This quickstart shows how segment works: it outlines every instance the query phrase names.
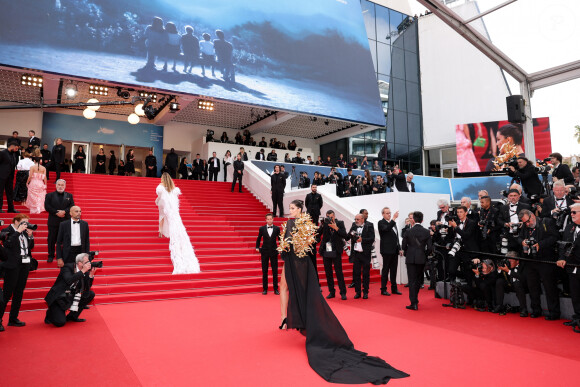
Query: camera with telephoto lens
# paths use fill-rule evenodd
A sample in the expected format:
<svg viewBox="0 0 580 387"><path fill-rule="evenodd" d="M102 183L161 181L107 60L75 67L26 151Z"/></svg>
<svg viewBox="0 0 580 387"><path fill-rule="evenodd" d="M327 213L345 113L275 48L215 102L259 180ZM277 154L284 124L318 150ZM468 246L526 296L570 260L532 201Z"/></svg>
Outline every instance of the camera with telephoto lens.
<svg viewBox="0 0 580 387"><path fill-rule="evenodd" d="M558 230L562 229L566 220L566 219L570 214L571 216L571 209L572 208L569 207L562 209L553 213L552 216L555 220L556 226Z"/></svg>
<svg viewBox="0 0 580 387"><path fill-rule="evenodd" d="M573 200L580 200L580 193L577 188L576 186L571 186L569 189L568 197Z"/></svg>
<svg viewBox="0 0 580 387"><path fill-rule="evenodd" d="M509 242L510 234L507 228L504 227L500 236L500 245L498 250L500 250L501 254L504 255L508 253L509 249Z"/></svg>
<svg viewBox="0 0 580 387"><path fill-rule="evenodd" d="M557 241L558 250L558 254L559 260L568 260L572 255L574 247L573 242L567 241Z"/></svg>
<svg viewBox="0 0 580 387"><path fill-rule="evenodd" d="M482 273L483 268L483 264L481 262L477 263L473 263L472 261L471 265L471 269L473 270L475 269L480 273Z"/></svg>
<svg viewBox="0 0 580 387"><path fill-rule="evenodd" d="M551 165L547 162L550 161L550 158L547 158L543 160L536 160L537 167L536 165L535 169L536 173L545 174L547 175L551 170Z"/></svg>
<svg viewBox="0 0 580 387"><path fill-rule="evenodd" d="M529 196L530 203L529 204L531 207L533 213L535 213L541 208L540 197L538 194L534 194Z"/></svg>
<svg viewBox="0 0 580 387"><path fill-rule="evenodd" d="M325 217L323 221L324 221L324 224L329 224L333 223L333 219L329 217Z"/></svg>
<svg viewBox="0 0 580 387"><path fill-rule="evenodd" d="M509 233L512 234L518 234L520 225L520 223L512 223L509 228Z"/></svg>
<svg viewBox="0 0 580 387"><path fill-rule="evenodd" d="M454 257L459 250L461 249L462 245L462 240L460 236L458 234L453 241L451 245L450 251L449 251L448 255Z"/></svg>
<svg viewBox="0 0 580 387"><path fill-rule="evenodd" d="M457 209L455 208L449 208L448 212L445 216L445 220L448 222L453 221L457 223L460 221L458 216L457 215Z"/></svg>
<svg viewBox="0 0 580 387"><path fill-rule="evenodd" d="M91 268L102 268L103 266L103 262L101 261L93 261L94 257L99 255L99 251L90 251L89 253L88 251L89 260L91 263Z"/></svg>
<svg viewBox="0 0 580 387"><path fill-rule="evenodd" d="M511 264L510 263L509 258L503 258L498 261L497 265L498 269L500 267L504 267L504 266L508 268L509 269L511 268Z"/></svg>
<svg viewBox="0 0 580 387"><path fill-rule="evenodd" d="M449 226L444 224L438 224L440 225L436 225L435 230L440 234L443 239L448 235L448 232Z"/></svg>
<svg viewBox="0 0 580 387"><path fill-rule="evenodd" d="M37 230L38 226L37 224L32 224L26 221L24 221L19 224L24 225L26 225L27 229L34 231Z"/></svg>
<svg viewBox="0 0 580 387"><path fill-rule="evenodd" d="M526 240L524 245L523 246L523 253L527 255L533 255L537 254L537 250L535 244L537 244L538 243L536 239L532 236L530 238Z"/></svg>
<svg viewBox="0 0 580 387"><path fill-rule="evenodd" d="M489 233L488 232L494 228L496 224L494 218L490 219L486 218L487 219L481 220L479 221L479 225L481 228L481 235L483 240L485 240L489 237Z"/></svg>
<svg viewBox="0 0 580 387"><path fill-rule="evenodd" d="M514 156L506 161L502 164L503 168L502 171L505 172L510 172L512 171L508 168L510 167L514 167L516 170L520 167L518 167L517 156Z"/></svg>

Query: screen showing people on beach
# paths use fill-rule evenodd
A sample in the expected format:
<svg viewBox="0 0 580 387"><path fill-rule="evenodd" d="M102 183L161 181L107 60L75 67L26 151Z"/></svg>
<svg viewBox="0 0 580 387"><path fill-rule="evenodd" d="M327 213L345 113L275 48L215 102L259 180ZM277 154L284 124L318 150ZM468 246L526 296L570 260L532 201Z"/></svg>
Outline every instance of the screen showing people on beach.
<svg viewBox="0 0 580 387"><path fill-rule="evenodd" d="M456 140L458 173L464 173L501 171L508 167L513 158L524 154L525 149L524 136L522 124L505 121L491 121L456 125ZM533 133L536 158L543 161L551 152L550 122L549 117L533 118ZM534 164L537 160L531 160Z"/></svg>
<svg viewBox="0 0 580 387"><path fill-rule="evenodd" d="M138 85L180 93L207 96L286 111L311 114L383 126L385 121L359 0L221 0L203 1L135 0L129 1L101 0L20 0L4 3L0 15L0 64L131 85Z"/></svg>

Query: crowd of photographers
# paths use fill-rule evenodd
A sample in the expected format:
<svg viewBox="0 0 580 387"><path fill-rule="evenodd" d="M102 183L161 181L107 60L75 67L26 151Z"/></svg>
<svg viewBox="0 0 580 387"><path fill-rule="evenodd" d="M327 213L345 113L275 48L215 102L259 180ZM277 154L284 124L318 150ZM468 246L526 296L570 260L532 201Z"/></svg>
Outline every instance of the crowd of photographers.
<svg viewBox="0 0 580 387"><path fill-rule="evenodd" d="M580 227L580 198L578 188L578 166L571 171L567 166L562 167L560 155L551 155L556 174L552 172L553 182L544 184L538 178L537 170L532 166L533 175L529 173L530 165L524 157L517 157L517 167L513 165L508 167L514 180L507 192L502 192L506 198L503 202L493 203L487 191L479 191L479 207L473 208L469 198L463 198L459 207L451 208L446 200L438 200L437 218L430 225L434 249L428 272L433 286L437 279L451 282L451 305L457 307L472 306L478 310L504 314L511 312L519 312L521 317L542 317L541 294L545 296L548 311L545 320L558 320L560 316L560 297L571 297L574 310L573 320L564 324L573 327L574 331L580 333ZM505 292L514 292L519 305L504 305ZM526 303L526 292L531 296L530 309ZM522 196L522 187L517 182L522 183L526 196Z"/></svg>

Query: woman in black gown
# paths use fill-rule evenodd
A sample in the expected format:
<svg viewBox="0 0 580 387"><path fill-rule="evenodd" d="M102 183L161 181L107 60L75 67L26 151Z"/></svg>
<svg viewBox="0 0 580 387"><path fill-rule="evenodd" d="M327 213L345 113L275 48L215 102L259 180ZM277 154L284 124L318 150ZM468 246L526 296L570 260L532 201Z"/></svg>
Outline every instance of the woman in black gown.
<svg viewBox="0 0 580 387"><path fill-rule="evenodd" d="M134 164L135 158L133 149L130 149L128 153L127 154L125 165L125 175L128 176L132 176L135 172Z"/></svg>
<svg viewBox="0 0 580 387"><path fill-rule="evenodd" d="M186 157L183 157L181 160L178 170L178 173L181 174L181 179L188 179L188 172L187 161Z"/></svg>
<svg viewBox="0 0 580 387"><path fill-rule="evenodd" d="M322 296L312 261L306 258L316 231L316 227L307 214L302 215L303 202L295 199L289 206L291 218L283 225L280 236L280 250L284 265L281 278L280 289L282 321L280 328L298 329L306 335L306 348L309 364L326 381L335 383L356 384L368 383L377 384L385 384L392 378L403 378L409 375L392 367L383 360L366 354L355 349L344 329Z"/></svg>
<svg viewBox="0 0 580 387"><path fill-rule="evenodd" d="M123 160L120 160L119 163L117 170L118 170L118 175L121 176L125 176L125 164Z"/></svg>
<svg viewBox="0 0 580 387"><path fill-rule="evenodd" d="M75 152L74 159L73 172L80 173L84 173L86 169L85 166L86 155L84 151L83 146L79 146L76 153Z"/></svg>
<svg viewBox="0 0 580 387"><path fill-rule="evenodd" d="M114 172L116 168L116 157L114 151L115 150L110 150L110 156L108 170L109 168L109 175L114 175Z"/></svg>
<svg viewBox="0 0 580 387"><path fill-rule="evenodd" d="M104 149L100 147L98 155L96 157L96 162L95 173L98 174L106 174L106 157L104 153Z"/></svg>

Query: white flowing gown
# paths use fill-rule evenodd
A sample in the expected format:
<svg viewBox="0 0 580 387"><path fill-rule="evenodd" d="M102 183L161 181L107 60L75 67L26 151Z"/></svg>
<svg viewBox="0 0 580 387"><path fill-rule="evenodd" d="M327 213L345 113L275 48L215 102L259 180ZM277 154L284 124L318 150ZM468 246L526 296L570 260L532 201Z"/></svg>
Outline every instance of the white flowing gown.
<svg viewBox="0 0 580 387"><path fill-rule="evenodd" d="M183 224L179 211L179 196L181 192L179 188L175 187L172 192L168 192L161 183L156 189L157 196L156 203L159 209L159 222L163 224L162 229L159 231L166 237L170 239L169 245L172 261L174 268L173 274L188 274L201 272L199 264L189 237Z"/></svg>

